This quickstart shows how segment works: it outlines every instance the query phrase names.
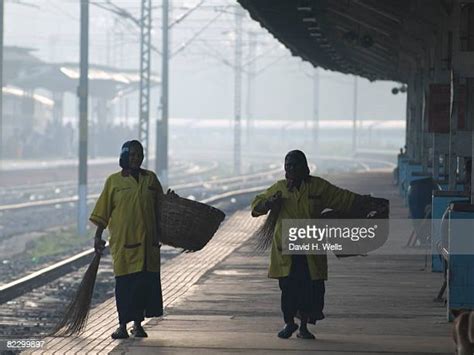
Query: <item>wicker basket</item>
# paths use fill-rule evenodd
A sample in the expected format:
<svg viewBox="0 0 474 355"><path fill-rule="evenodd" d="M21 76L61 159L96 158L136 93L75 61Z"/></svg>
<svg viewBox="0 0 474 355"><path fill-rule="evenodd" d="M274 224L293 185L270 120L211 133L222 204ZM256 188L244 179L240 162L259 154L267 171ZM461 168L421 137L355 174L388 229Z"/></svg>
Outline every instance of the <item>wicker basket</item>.
<svg viewBox="0 0 474 355"><path fill-rule="evenodd" d="M218 209L205 204L176 196L165 195L161 200L159 209L160 237L160 241L164 244L187 250L196 251L202 249L214 235L225 216L224 212Z"/></svg>

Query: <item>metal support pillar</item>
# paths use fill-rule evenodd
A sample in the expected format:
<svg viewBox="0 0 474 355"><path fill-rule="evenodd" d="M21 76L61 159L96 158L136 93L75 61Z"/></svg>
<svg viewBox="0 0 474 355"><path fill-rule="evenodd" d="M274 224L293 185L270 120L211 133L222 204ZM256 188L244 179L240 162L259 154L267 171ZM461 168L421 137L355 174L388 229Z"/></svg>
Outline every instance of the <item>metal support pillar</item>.
<svg viewBox="0 0 474 355"><path fill-rule="evenodd" d="M144 148L144 159L143 163L144 167L148 167L149 151L149 121L150 99L150 82L151 48L151 23L152 19L151 12L152 11L151 0L142 0L141 5L140 48L140 80L139 103L139 138Z"/></svg>
<svg viewBox="0 0 474 355"><path fill-rule="evenodd" d="M408 117L407 134L407 153L409 158L415 160L417 155L416 151L417 147L417 115L416 104L417 98L416 81L416 74L413 74L408 86L407 95L407 113Z"/></svg>
<svg viewBox="0 0 474 355"><path fill-rule="evenodd" d="M354 76L353 107L353 115L352 136L352 153L354 154L356 153L357 143L357 116L358 106L357 108L358 102L358 77Z"/></svg>
<svg viewBox="0 0 474 355"><path fill-rule="evenodd" d="M438 149L438 142L437 135L436 133L432 135L433 142L432 143L432 165L433 163L432 170L432 177L435 181L439 179L440 165L440 155Z"/></svg>
<svg viewBox="0 0 474 355"><path fill-rule="evenodd" d="M421 143L421 157L422 173L428 176L428 167L430 159L429 149L432 145L432 138L430 141L431 136L428 130L428 100L429 86L431 79L429 73L429 66L423 73L421 89L422 100L421 117L422 120L421 125L421 137L422 135Z"/></svg>
<svg viewBox="0 0 474 355"><path fill-rule="evenodd" d="M243 14L241 6L236 4L235 11L235 49L234 72L234 174L240 174L241 170L241 112L242 90L242 22Z"/></svg>
<svg viewBox="0 0 474 355"><path fill-rule="evenodd" d="M2 167L3 155L3 99L3 61L4 54L3 56L4 44L4 0L0 0L0 171Z"/></svg>
<svg viewBox="0 0 474 355"><path fill-rule="evenodd" d="M423 80L422 71L418 70L415 77L415 85L414 120L414 133L415 137L414 142L414 159L417 163L421 162L423 151L423 119L422 115L423 93Z"/></svg>
<svg viewBox="0 0 474 355"><path fill-rule="evenodd" d="M447 60L451 54L451 49L449 46L450 41L448 40L449 36L446 31L440 31L437 37L436 45L433 54L433 84L448 84L450 79L449 64L449 60ZM441 169L440 162L441 157L443 156L443 163L446 161L444 157L446 144L445 144L448 134L444 133L433 133L432 136L433 143L432 144L432 156L433 166L432 173L433 179L438 180L440 176ZM445 28L449 26L446 22L442 27ZM429 100L434 100L434 97L429 97ZM444 171L443 174L445 174L446 170L443 166ZM430 95L435 94L430 92Z"/></svg>
<svg viewBox="0 0 474 355"><path fill-rule="evenodd" d="M78 202L78 222L77 220L78 234L81 236L85 236L87 232L87 169L87 156L88 122L88 68L89 22L89 0L81 0L80 5L80 75L78 92L79 102L79 173Z"/></svg>
<svg viewBox="0 0 474 355"><path fill-rule="evenodd" d="M169 108L169 0L162 0L162 61L161 84L161 100L160 104L161 108L161 117L158 118L156 126L156 148L155 161L156 171L164 188L168 186L168 130Z"/></svg>
<svg viewBox="0 0 474 355"><path fill-rule="evenodd" d="M57 129L61 127L63 123L63 100L64 94L61 92L53 92L53 99L54 103L53 110L53 120L55 128Z"/></svg>
<svg viewBox="0 0 474 355"><path fill-rule="evenodd" d="M467 128L471 130L471 149L470 153L471 163L471 167L470 196L470 200L471 204L474 204L474 168L472 164L472 160L474 157L474 70L471 69L471 65L469 65L470 70L469 74L469 78L466 84L467 88L466 103L467 111L466 120L466 124ZM467 8L468 14L468 23L467 46L467 50L472 53L474 50L474 5L472 1L471 1ZM464 178L467 172L464 171ZM471 64L471 61L468 62Z"/></svg>
<svg viewBox="0 0 474 355"><path fill-rule="evenodd" d="M254 90L255 68L255 60L251 60L256 56L256 33L251 30L248 34L249 48L248 57L250 61L247 70L247 88L246 111L246 117L247 115L246 124L246 137L247 144L250 140L250 135L252 134L253 124L253 116Z"/></svg>
<svg viewBox="0 0 474 355"><path fill-rule="evenodd" d="M451 51L452 53L452 62L450 82L451 84L451 106L449 138L448 171L448 189L452 191L455 190L457 181L457 164L456 139L458 126L459 112L459 87L461 83L461 77L459 68L463 61L462 62L460 39L460 24L458 19L461 18L461 9L459 3L455 3L453 11L451 15L452 45Z"/></svg>
<svg viewBox="0 0 474 355"><path fill-rule="evenodd" d="M471 173L470 192L470 200L471 204L474 204L474 163L473 165L471 161ZM471 128L472 129L471 136L471 159L474 160L474 115L470 118L473 125Z"/></svg>
<svg viewBox="0 0 474 355"><path fill-rule="evenodd" d="M452 109L450 119L449 146L448 169L448 189L451 191L455 190L456 186L457 178L457 156L456 147L457 131L459 112L459 102L458 104L459 97L457 92L460 85L460 79L458 73L453 72L451 85L453 93L452 96Z"/></svg>
<svg viewBox="0 0 474 355"><path fill-rule="evenodd" d="M406 117L405 148L406 146L405 152L407 156L411 156L412 148L412 140L411 142L412 134L412 116L411 105L413 92L413 88L412 79L408 84L407 89L406 112Z"/></svg>

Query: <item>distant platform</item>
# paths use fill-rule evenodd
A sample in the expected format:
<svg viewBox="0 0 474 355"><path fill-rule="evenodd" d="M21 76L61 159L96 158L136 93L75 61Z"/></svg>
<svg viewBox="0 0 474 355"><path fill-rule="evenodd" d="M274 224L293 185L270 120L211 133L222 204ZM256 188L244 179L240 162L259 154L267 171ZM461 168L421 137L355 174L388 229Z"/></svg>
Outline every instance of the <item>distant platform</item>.
<svg viewBox="0 0 474 355"><path fill-rule="evenodd" d="M65 167L78 166L78 158L62 159L40 160L3 160L0 166L0 170L6 171L19 170L29 170L51 168ZM88 159L88 165L97 165L110 164L117 163L118 158L106 157L108 158L100 158Z"/></svg>

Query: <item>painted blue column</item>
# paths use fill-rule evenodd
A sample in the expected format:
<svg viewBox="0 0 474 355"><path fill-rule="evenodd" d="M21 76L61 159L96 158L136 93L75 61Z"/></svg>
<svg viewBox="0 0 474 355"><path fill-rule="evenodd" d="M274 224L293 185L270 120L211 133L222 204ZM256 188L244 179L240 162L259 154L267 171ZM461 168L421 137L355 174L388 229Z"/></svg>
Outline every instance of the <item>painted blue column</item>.
<svg viewBox="0 0 474 355"><path fill-rule="evenodd" d="M400 156L398 165L399 169L398 174L399 172L398 180L399 188L399 192L402 197L403 195L403 183L405 179L405 176L406 172L405 171L408 164L409 159L406 155L404 156Z"/></svg>
<svg viewBox="0 0 474 355"><path fill-rule="evenodd" d="M408 162L408 163L405 170L405 175L403 183L403 189L402 198L403 196L405 202L405 206L407 206L408 205L407 200L407 196L408 190L410 183L411 182L418 179L424 178L429 176L421 173L422 169L422 165L418 163L410 162Z"/></svg>
<svg viewBox="0 0 474 355"><path fill-rule="evenodd" d="M448 249L449 253L448 272L447 315L449 320L451 310L467 309L474 310L474 205L467 203L454 203L449 206L449 230Z"/></svg>
<svg viewBox="0 0 474 355"><path fill-rule="evenodd" d="M468 193L456 191L433 191L432 203L431 248L432 260L431 271L434 272L443 272L443 263L437 248L437 243L441 241L441 220L450 203L457 201L467 201L469 197Z"/></svg>

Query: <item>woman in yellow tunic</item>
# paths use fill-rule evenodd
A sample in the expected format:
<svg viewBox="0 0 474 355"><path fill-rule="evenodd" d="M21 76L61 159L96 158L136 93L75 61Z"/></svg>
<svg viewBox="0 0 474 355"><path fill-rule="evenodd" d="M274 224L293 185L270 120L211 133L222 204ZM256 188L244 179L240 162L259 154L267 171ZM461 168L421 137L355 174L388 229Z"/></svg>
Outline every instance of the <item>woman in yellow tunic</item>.
<svg viewBox="0 0 474 355"><path fill-rule="evenodd" d="M314 324L324 318L323 309L324 305L325 281L327 277L327 258L325 254L311 255L282 255L282 219L309 219L319 217L322 211L327 208L333 209L341 212L349 212L356 204L360 208L369 201L374 204L382 200L359 195L337 187L322 178L311 176L304 153L297 150L288 153L285 158L285 180L278 181L261 194L257 195L252 203L252 216L257 217L265 214L278 205L279 209L271 247L271 258L268 276L279 280L279 285L282 292L281 299L281 307L285 323L285 327L277 334L281 338L289 338L298 328L294 321L295 315L300 314L301 322L298 337L308 339L314 339L314 335L307 328L307 322Z"/></svg>
<svg viewBox="0 0 474 355"><path fill-rule="evenodd" d="M156 216L158 200L163 193L162 187L154 172L139 168L143 160L143 148L139 141L133 140L125 143L122 147L120 158L121 171L113 174L107 178L104 188L89 219L97 226L95 241L95 250L101 252L105 243L101 238L104 228L109 228L109 242L116 282L115 293L119 322L119 327L112 335L113 339L128 338L128 334L126 326L128 322L135 321L131 333L136 337L146 337L147 335L141 324L145 317L157 317L163 314L162 296L160 278L160 245L158 239Z"/></svg>

